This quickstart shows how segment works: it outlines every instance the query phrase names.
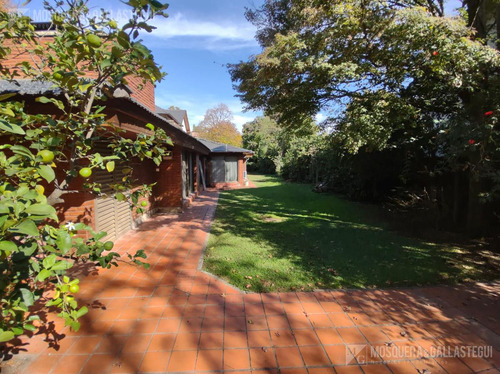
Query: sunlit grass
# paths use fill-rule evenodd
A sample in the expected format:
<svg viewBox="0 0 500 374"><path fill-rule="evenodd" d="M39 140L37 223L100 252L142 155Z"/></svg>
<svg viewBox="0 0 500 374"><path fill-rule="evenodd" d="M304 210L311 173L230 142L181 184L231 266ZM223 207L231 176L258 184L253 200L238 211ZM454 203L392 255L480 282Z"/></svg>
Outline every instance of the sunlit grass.
<svg viewBox="0 0 500 374"><path fill-rule="evenodd" d="M204 267L239 287L251 291L263 292L281 290L299 290L345 288L404 286L444 283L453 283L469 279L487 279L495 276L458 251L456 247L434 244L403 236L390 230L387 224L381 221L374 207L348 201L335 195L314 193L309 185L286 183L276 177L252 175L251 179L260 188L222 192L220 198L205 257Z"/></svg>

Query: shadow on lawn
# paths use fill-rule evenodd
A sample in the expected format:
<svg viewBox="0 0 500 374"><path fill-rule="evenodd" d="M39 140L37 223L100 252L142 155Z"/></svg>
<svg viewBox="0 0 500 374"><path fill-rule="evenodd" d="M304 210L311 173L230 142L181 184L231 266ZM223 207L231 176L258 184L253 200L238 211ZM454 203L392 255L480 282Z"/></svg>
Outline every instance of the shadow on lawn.
<svg viewBox="0 0 500 374"><path fill-rule="evenodd" d="M308 185L282 183L275 178L266 180L267 185L256 189L237 190L221 193L220 200L209 246L209 256L205 259L206 268L228 279L237 286L260 292L289 289L345 288L403 286L459 282L471 279L495 279L498 275L498 260L466 251L455 246L429 243L403 236L389 230L385 222L377 219L377 215L371 206L348 201L333 195L313 193ZM241 251L234 250L236 243Z"/></svg>

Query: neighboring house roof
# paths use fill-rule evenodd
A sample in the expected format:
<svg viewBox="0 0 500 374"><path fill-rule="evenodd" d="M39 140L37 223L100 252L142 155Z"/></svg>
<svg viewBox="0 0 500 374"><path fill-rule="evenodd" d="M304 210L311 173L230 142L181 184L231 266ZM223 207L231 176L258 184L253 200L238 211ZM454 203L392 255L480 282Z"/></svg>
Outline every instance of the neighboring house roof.
<svg viewBox="0 0 500 374"><path fill-rule="evenodd" d="M250 150L241 148L226 144L200 138L197 139L202 143L208 148L210 149L210 152L215 153L237 153L254 154L254 152Z"/></svg>
<svg viewBox="0 0 500 374"><path fill-rule="evenodd" d="M190 132L190 127L188 118L186 110L178 109L166 109L156 106L155 110L157 114L163 117L167 118L171 118L179 127L183 129L187 132Z"/></svg>
<svg viewBox="0 0 500 374"><path fill-rule="evenodd" d="M187 111L185 110L172 110L168 109L170 110L165 110L165 113L172 117L179 125L182 125L183 121L187 115Z"/></svg>
<svg viewBox="0 0 500 374"><path fill-rule="evenodd" d="M156 105L155 106L155 110L156 114L161 115L167 114L167 110Z"/></svg>
<svg viewBox="0 0 500 374"><path fill-rule="evenodd" d="M120 91L120 95L113 97L105 103L108 105L114 103L116 107L123 107L122 112L150 117L149 121L154 121L154 124L160 126L165 130L175 143L198 151L204 154L209 154L209 148L197 139L187 133L177 126L173 120L170 120L152 111L148 108L131 97L123 95L123 92ZM14 81L0 80L0 94L9 93L15 93L23 96L58 95L62 92L54 86L51 82L36 81L30 80L16 80Z"/></svg>

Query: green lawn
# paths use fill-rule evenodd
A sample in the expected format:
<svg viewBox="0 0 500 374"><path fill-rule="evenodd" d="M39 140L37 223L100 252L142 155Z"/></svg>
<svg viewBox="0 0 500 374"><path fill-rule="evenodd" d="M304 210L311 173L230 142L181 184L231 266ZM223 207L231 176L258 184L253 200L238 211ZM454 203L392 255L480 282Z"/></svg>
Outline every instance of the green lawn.
<svg viewBox="0 0 500 374"><path fill-rule="evenodd" d="M249 291L264 292L272 291L379 287L451 283L473 279L490 279L496 276L495 270L484 264L484 259L457 247L433 244L406 237L388 229L387 224L378 219L374 207L348 201L335 195L313 193L310 185L287 183L276 177L257 175L250 175L251 180L260 188L229 191L221 193L204 261L204 269L224 278L232 284Z"/></svg>

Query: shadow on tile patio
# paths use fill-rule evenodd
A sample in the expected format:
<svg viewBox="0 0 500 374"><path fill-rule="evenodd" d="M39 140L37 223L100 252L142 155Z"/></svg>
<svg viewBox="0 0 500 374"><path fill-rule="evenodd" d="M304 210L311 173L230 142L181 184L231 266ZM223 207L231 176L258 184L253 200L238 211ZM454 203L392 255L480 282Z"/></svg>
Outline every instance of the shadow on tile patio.
<svg viewBox="0 0 500 374"><path fill-rule="evenodd" d="M246 294L199 270L199 265L217 203L217 191L204 193L189 209L177 217L157 216L115 243L120 252L132 252L145 248L151 268L147 270L124 264L117 268L97 272L82 266L77 270L87 275L81 285L80 302L89 306L90 312L83 318L81 330L77 333L69 331L56 316L46 315L48 327L30 338L22 337L11 351L11 357L2 363L4 373L66 373L207 372L329 373L500 373L500 283L486 284L477 283L454 287L443 286L411 289L333 291L302 293ZM436 357L443 353L453 353L456 347L463 350L484 347L489 357Z"/></svg>

